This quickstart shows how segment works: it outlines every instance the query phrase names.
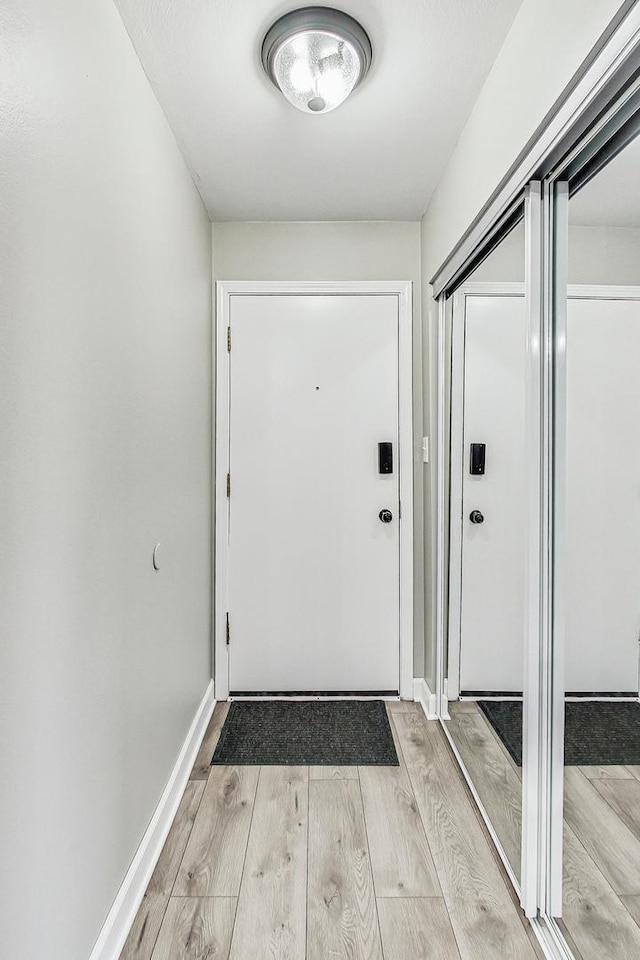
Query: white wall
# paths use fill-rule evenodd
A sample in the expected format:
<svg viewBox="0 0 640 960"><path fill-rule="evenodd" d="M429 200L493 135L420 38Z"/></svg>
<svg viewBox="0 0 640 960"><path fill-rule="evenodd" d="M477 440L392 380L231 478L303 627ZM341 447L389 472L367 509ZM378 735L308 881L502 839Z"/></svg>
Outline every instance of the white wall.
<svg viewBox="0 0 640 960"><path fill-rule="evenodd" d="M0 953L11 960L86 960L171 770L210 675L210 224L164 117L155 100L111 0L4 0L0 12L0 705L2 787L0 791ZM163 570L153 572L151 558L156 540L165 546Z"/></svg>
<svg viewBox="0 0 640 960"><path fill-rule="evenodd" d="M640 285L640 229L636 228L596 226L569 225L568 263L568 281L572 284Z"/></svg>
<svg viewBox="0 0 640 960"><path fill-rule="evenodd" d="M346 222L320 221L314 222L222 222L213 224L213 242L216 279L235 280L414 280L418 305L420 290L420 224L416 222L370 221L352 221Z"/></svg>
<svg viewBox="0 0 640 960"><path fill-rule="evenodd" d="M620 7L620 0L524 0L462 133L453 154L429 204L424 220L424 257L429 279L467 228L567 85Z"/></svg>
<svg viewBox="0 0 640 960"><path fill-rule="evenodd" d="M524 0L430 202L421 224L421 240L423 287L423 342L425 350L424 375L424 428L434 433L436 419L436 311L429 280L450 252L499 183L618 11L621 0ZM425 475L425 524L426 678L431 685L435 680L435 566L436 458L432 457L431 464Z"/></svg>
<svg viewBox="0 0 640 960"><path fill-rule="evenodd" d="M414 442L415 531L414 552L416 592L414 615L414 633L415 637L414 672L416 676L424 676L423 557L422 477L424 469L421 456L422 418L422 385L420 224L416 222L361 221L357 222L252 222L215 223L213 227L214 279L224 280L411 280L414 284Z"/></svg>
<svg viewBox="0 0 640 960"><path fill-rule="evenodd" d="M569 225L568 283L575 284L640 285L640 229L623 227ZM524 226L522 222L491 254L477 269L469 279L473 281L510 281L525 282Z"/></svg>

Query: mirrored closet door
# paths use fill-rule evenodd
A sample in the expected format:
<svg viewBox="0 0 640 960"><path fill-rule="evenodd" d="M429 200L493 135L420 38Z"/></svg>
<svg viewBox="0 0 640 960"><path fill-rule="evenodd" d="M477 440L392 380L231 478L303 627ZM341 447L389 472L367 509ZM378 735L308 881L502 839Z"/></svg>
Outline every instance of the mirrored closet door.
<svg viewBox="0 0 640 960"><path fill-rule="evenodd" d="M464 241L433 279L439 302L438 561L445 574L436 594L439 717L525 912L548 956L568 960L638 960L640 947L640 42L634 59L612 76L580 122L568 126L529 182L522 181Z"/></svg>
<svg viewBox="0 0 640 960"><path fill-rule="evenodd" d="M520 883L521 869L525 539L526 525L525 374L526 321L524 286L525 259L524 222L522 218L455 292L448 303L451 328L450 434L451 450L450 497L450 555L447 684L448 721L444 724L516 885Z"/></svg>
<svg viewBox="0 0 640 960"><path fill-rule="evenodd" d="M640 609L640 138L635 138L617 153L614 146L606 163L583 186L569 187L568 228L567 256L557 272L566 274L566 304L557 310L554 363L555 382L554 445L556 488L554 541L556 617L553 634L557 677L563 709L562 767L555 775L563 779L562 888L554 906L559 926L575 956L583 960L640 958L640 734L639 669Z"/></svg>

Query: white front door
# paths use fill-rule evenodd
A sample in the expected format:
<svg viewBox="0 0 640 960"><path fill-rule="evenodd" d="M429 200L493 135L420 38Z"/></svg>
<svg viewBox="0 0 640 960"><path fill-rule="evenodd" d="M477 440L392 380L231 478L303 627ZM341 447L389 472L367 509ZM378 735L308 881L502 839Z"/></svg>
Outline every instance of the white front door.
<svg viewBox="0 0 640 960"><path fill-rule="evenodd" d="M397 295L231 295L229 316L231 329L229 445L230 483L228 548L229 692L399 691L399 463L398 299ZM381 472L379 445L392 444L392 472Z"/></svg>
<svg viewBox="0 0 640 960"><path fill-rule="evenodd" d="M569 296L567 323L567 444L565 454L566 502L563 526L565 563L563 603L565 620L564 682L567 693L635 693L638 689L638 641L640 634L640 444L636 441L640 412L640 388L637 370L640 353L640 300L602 296L583 288ZM461 311L453 321L464 336L464 424L458 488L462 491L459 637L451 636L450 670L459 656L459 690L463 692L519 693L523 688L523 655L527 452L524 446L525 334L525 297L486 294L460 296ZM485 474L473 475L470 470L470 444L486 442ZM469 515L479 509L485 522L473 524ZM451 677L451 689L457 693L456 676Z"/></svg>

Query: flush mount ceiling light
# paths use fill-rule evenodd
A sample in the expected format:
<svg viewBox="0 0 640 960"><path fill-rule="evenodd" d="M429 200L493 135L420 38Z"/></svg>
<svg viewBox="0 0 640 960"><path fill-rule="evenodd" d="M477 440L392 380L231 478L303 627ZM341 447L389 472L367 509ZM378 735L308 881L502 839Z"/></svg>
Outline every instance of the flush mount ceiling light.
<svg viewBox="0 0 640 960"><path fill-rule="evenodd" d="M370 68L372 57L371 41L362 26L345 12L326 7L308 7L289 12L275 22L266 34L262 47L262 62L265 70L272 81L295 107L306 113L326 113L340 105L364 78Z"/></svg>

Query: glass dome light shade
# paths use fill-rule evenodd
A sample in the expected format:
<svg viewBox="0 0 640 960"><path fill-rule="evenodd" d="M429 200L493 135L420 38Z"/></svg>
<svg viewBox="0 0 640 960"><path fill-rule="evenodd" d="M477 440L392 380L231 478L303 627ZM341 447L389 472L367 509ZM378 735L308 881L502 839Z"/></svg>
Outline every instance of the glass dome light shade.
<svg viewBox="0 0 640 960"><path fill-rule="evenodd" d="M326 113L341 104L362 80L370 67L372 56L371 43L364 29L350 16L332 8L311 7L293 11L276 21L266 35L262 50L262 60L267 74L293 106L307 113Z"/></svg>
<svg viewBox="0 0 640 960"><path fill-rule="evenodd" d="M347 41L326 32L310 32L297 35L281 44L274 57L274 73L279 87L286 98L297 108L306 112L328 112L343 102L357 84L361 69L359 60L353 47Z"/></svg>

